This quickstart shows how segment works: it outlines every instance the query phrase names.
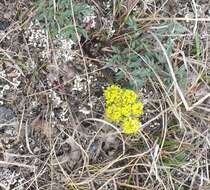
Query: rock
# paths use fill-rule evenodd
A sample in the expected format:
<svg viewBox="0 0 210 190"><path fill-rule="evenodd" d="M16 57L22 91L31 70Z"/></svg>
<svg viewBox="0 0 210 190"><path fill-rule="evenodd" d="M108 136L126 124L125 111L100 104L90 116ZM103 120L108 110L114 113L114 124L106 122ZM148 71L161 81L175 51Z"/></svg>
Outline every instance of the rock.
<svg viewBox="0 0 210 190"><path fill-rule="evenodd" d="M5 30L6 28L10 26L10 22L5 20L0 20L0 30Z"/></svg>
<svg viewBox="0 0 210 190"><path fill-rule="evenodd" d="M0 106L0 124L2 124L6 122L8 122L14 119L15 118L15 114L13 110L4 106Z"/></svg>

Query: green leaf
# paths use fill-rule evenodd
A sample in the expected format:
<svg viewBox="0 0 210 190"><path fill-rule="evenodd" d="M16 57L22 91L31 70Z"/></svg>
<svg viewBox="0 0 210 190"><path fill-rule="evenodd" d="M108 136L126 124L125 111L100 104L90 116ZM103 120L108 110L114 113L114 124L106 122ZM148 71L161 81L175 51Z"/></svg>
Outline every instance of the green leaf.
<svg viewBox="0 0 210 190"><path fill-rule="evenodd" d="M174 33L178 34L182 34L186 32L187 32L187 28L183 26L183 25L178 22L174 21Z"/></svg>
<svg viewBox="0 0 210 190"><path fill-rule="evenodd" d="M137 29L137 23L136 22L131 15L127 17L126 24L127 24L129 28L131 28L135 30Z"/></svg>
<svg viewBox="0 0 210 190"><path fill-rule="evenodd" d="M119 80L117 81L124 79L125 75L126 74L122 71L120 71L116 73L116 80Z"/></svg>

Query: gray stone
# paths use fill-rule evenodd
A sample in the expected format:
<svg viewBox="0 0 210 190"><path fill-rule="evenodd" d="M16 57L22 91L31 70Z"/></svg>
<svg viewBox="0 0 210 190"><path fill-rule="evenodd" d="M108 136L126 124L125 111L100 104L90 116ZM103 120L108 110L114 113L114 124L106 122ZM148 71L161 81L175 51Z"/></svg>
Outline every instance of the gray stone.
<svg viewBox="0 0 210 190"><path fill-rule="evenodd" d="M13 110L4 106L0 106L0 124L2 124L6 122L12 121L15 117L15 114Z"/></svg>

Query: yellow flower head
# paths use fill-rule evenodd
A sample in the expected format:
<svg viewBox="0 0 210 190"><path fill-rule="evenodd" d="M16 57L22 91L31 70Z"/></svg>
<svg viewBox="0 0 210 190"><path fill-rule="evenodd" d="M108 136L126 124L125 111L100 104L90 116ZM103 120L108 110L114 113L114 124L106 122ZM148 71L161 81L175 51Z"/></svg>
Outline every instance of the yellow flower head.
<svg viewBox="0 0 210 190"><path fill-rule="evenodd" d="M143 114L143 103L137 99L137 94L132 90L127 89L123 89L116 85L111 85L104 90L104 94L106 102L106 105L105 116L109 121L114 122L121 125L123 128L123 132L127 134L135 133L138 131L140 124L139 118L138 117Z"/></svg>

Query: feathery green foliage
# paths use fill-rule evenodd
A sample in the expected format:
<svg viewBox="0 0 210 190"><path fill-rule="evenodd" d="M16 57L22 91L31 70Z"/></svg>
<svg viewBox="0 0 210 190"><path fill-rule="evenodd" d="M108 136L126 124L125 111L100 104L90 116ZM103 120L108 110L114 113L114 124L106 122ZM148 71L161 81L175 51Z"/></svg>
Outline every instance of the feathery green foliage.
<svg viewBox="0 0 210 190"><path fill-rule="evenodd" d="M55 4L53 0L45 1L47 0L41 0L37 2L38 9L37 11L37 15L36 19L38 19L41 24L48 30L50 35L54 36L58 35L64 37L70 38L74 41L76 41L76 37L75 30L73 22L73 15L74 15L77 25L77 30L79 34L82 34L87 37L86 31L84 30L82 22L85 16L88 16L93 14L93 10L88 4L76 2L77 1L72 0L72 4L70 0L57 0ZM73 9L73 14L72 11L72 7Z"/></svg>
<svg viewBox="0 0 210 190"><path fill-rule="evenodd" d="M138 89L144 86L146 80L149 78L156 80L156 75L155 77L154 71L161 77L166 86L170 86L173 82L173 80L171 77L166 59L162 51L156 47L151 42L152 35L148 34L146 38L142 37L145 35L138 28L137 24L133 18L130 15L127 20L127 27L135 32L128 34L123 35L127 44L123 46L118 44L113 44L112 48L113 52L112 56L110 57L109 62L112 65L118 65L120 66L119 70L116 74L116 78L117 82L121 83L121 81L126 79L128 81L127 85L131 88ZM164 22L161 26L154 31L154 32L158 37L160 41L164 44L168 57L170 58L173 52L173 36L185 33L186 29L180 24L176 22ZM180 85L185 86L185 80L187 73L184 64L180 64L178 65L174 65L174 71L178 80ZM145 65L145 59L147 63ZM153 70L152 72L151 67Z"/></svg>

